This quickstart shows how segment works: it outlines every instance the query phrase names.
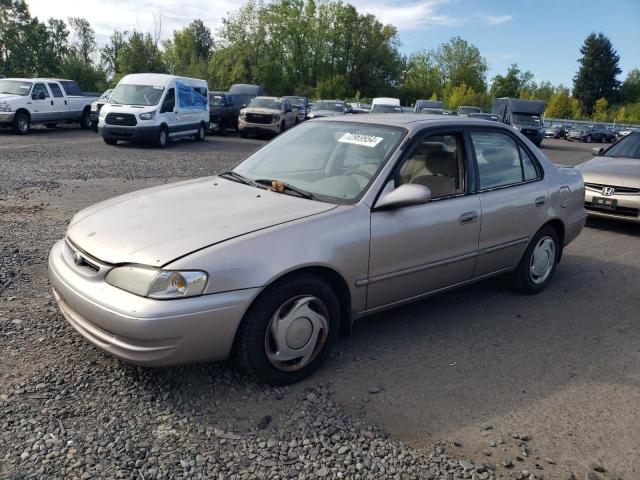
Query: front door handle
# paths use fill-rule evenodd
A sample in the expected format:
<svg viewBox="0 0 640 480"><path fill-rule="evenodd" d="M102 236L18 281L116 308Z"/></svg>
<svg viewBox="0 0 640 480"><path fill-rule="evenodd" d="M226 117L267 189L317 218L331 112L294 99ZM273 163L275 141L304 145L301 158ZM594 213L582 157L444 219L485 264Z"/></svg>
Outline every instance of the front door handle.
<svg viewBox="0 0 640 480"><path fill-rule="evenodd" d="M53 100L51 100L51 104L53 107L54 103Z"/></svg>
<svg viewBox="0 0 640 480"><path fill-rule="evenodd" d="M537 197L535 200L535 205L538 207L544 206L546 202L546 197L544 196L540 196L542 197Z"/></svg>
<svg viewBox="0 0 640 480"><path fill-rule="evenodd" d="M478 212L476 211L470 211L472 212L467 212L462 214L459 218L460 225L461 224L467 224L475 222L478 217Z"/></svg>

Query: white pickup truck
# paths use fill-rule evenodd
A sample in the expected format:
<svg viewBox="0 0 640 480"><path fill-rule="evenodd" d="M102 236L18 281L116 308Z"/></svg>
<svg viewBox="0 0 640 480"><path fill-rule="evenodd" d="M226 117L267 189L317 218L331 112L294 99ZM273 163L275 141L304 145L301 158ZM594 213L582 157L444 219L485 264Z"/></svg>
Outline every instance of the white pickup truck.
<svg viewBox="0 0 640 480"><path fill-rule="evenodd" d="M55 127L57 123L65 123L78 122L83 129L90 129L90 110L92 102L98 99L98 95L91 96L83 94L75 81L60 79L38 78L25 79L19 78L5 78L0 80L0 127L11 127L15 133L24 135L30 133L31 125L37 123L44 124L48 127Z"/></svg>

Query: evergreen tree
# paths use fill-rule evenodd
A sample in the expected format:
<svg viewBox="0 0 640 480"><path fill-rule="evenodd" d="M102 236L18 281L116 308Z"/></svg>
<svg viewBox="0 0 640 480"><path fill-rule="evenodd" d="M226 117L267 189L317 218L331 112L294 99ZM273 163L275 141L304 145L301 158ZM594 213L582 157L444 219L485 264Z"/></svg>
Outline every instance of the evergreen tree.
<svg viewBox="0 0 640 480"><path fill-rule="evenodd" d="M609 39L601 33L592 33L586 39L580 50L582 57L579 61L580 67L574 79L574 86L573 93L580 101L583 111L588 115L592 114L596 101L600 98L604 98L609 102L616 100L620 83L616 77L622 72L618 66L619 58Z"/></svg>

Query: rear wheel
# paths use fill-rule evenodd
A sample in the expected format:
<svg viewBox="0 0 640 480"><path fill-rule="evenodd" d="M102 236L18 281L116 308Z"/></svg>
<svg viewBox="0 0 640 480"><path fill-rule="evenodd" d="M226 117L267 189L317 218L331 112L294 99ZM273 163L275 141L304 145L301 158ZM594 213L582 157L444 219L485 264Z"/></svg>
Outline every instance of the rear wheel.
<svg viewBox="0 0 640 480"><path fill-rule="evenodd" d="M200 125L197 132L195 136L195 140L198 141L203 141L205 138L206 134L206 130L204 126L204 124L200 124Z"/></svg>
<svg viewBox="0 0 640 480"><path fill-rule="evenodd" d="M12 128L14 132L21 135L25 135L29 133L31 128L30 117L24 112L17 112L14 117L13 121Z"/></svg>
<svg viewBox="0 0 640 480"><path fill-rule="evenodd" d="M156 147L160 148L164 148L167 146L168 142L168 131L166 127L165 126L161 126L157 134L155 142Z"/></svg>
<svg viewBox="0 0 640 480"><path fill-rule="evenodd" d="M591 135L587 135L586 140L587 143L591 143L592 141L592 137Z"/></svg>
<svg viewBox="0 0 640 480"><path fill-rule="evenodd" d="M81 129L86 130L90 128L91 127L91 123L90 112L88 109L85 109L82 114L79 121Z"/></svg>
<svg viewBox="0 0 640 480"><path fill-rule="evenodd" d="M522 293L527 294L536 294L543 290L549 283L555 271L561 250L558 235L555 229L548 224L540 229L531 241L517 268L511 275L512 282L515 288Z"/></svg>
<svg viewBox="0 0 640 480"><path fill-rule="evenodd" d="M256 300L247 313L237 334L235 354L236 361L247 373L269 384L280 385L297 382L310 375L322 364L333 346L337 337L340 321L340 311L338 299L332 288L318 276L311 274L298 274L273 285Z"/></svg>

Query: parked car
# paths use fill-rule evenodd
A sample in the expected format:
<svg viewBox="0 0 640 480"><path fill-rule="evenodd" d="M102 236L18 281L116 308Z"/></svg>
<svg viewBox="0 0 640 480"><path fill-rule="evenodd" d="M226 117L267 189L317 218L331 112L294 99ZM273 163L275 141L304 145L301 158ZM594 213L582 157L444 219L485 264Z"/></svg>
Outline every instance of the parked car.
<svg viewBox="0 0 640 480"><path fill-rule="evenodd" d="M317 100L313 105L308 116L309 119L325 117L329 116L346 115L347 109L345 102L340 100Z"/></svg>
<svg viewBox="0 0 640 480"><path fill-rule="evenodd" d="M449 115L449 111L439 108L424 107L419 110L419 113L424 114Z"/></svg>
<svg viewBox="0 0 640 480"><path fill-rule="evenodd" d="M298 116L298 121L300 122L306 120L308 114L310 110L308 98L303 96L285 96L282 98L288 100L293 107L297 108L299 113Z"/></svg>
<svg viewBox="0 0 640 480"><path fill-rule="evenodd" d="M234 84L229 88L229 93L240 99L239 103L241 108L248 106L251 100L257 96L262 96L266 95L265 90L261 86L250 84Z"/></svg>
<svg viewBox="0 0 640 480"><path fill-rule="evenodd" d="M588 125L584 126L577 126L571 129L565 138L570 141L581 141L589 143L594 142L598 142L603 143L615 141L616 136L605 127L596 125Z"/></svg>
<svg viewBox="0 0 640 480"><path fill-rule="evenodd" d="M239 115L241 108L241 103L243 99L228 92L221 92L209 92L209 131L214 132L225 133L227 129L238 129Z"/></svg>
<svg viewBox="0 0 640 480"><path fill-rule="evenodd" d="M90 117L91 127L95 132L98 132L99 113L104 104L108 102L110 96L114 89L108 89L102 93L98 100L94 101L91 105Z"/></svg>
<svg viewBox="0 0 640 480"><path fill-rule="evenodd" d="M456 113L459 116L467 116L472 113L482 113L482 109L478 107L470 106L459 106Z"/></svg>
<svg viewBox="0 0 640 480"><path fill-rule="evenodd" d="M82 129L90 129L90 113L91 105L99 96L84 95L76 82L71 80L42 78L23 79L19 78L0 79L0 127L11 127L15 133L24 135L29 133L33 124L44 124L48 127L54 127L59 123L67 123L78 122Z"/></svg>
<svg viewBox="0 0 640 480"><path fill-rule="evenodd" d="M562 125L553 125L545 129L545 138L556 138L554 139L566 138L567 135L570 128L566 127Z"/></svg>
<svg viewBox="0 0 640 480"><path fill-rule="evenodd" d="M346 103L347 109L347 113L358 114L366 113L370 113L371 109L371 105L366 103L356 102L352 102L347 104Z"/></svg>
<svg viewBox="0 0 640 480"><path fill-rule="evenodd" d="M288 100L277 97L273 97L260 96L252 99L247 107L240 110L239 123L239 130L240 134L243 138L248 136L248 134L268 134L277 135L292 127L298 123L298 109L292 106Z"/></svg>
<svg viewBox="0 0 640 480"><path fill-rule="evenodd" d="M104 142L110 145L116 145L119 141L152 142L159 148L165 148L170 141L191 137L198 141L203 141L209 126L209 113L208 86L205 80L162 74L146 73L126 75L122 78L112 93L108 103L104 105L100 111L98 128Z"/></svg>
<svg viewBox="0 0 640 480"><path fill-rule="evenodd" d="M415 113L426 113L421 110L426 109L433 109L444 110L444 104L442 101L430 100L419 99L415 101L414 110Z"/></svg>
<svg viewBox="0 0 640 480"><path fill-rule="evenodd" d="M499 118L497 115L488 113L480 112L482 113L475 113L473 112L467 115L467 116L471 118L476 118L486 120L499 122Z"/></svg>
<svg viewBox="0 0 640 480"><path fill-rule="evenodd" d="M390 115L337 116L303 123L268 143L231 170L220 175L164 185L107 200L75 214L63 239L54 245L49 256L49 276L58 305L70 324L83 336L108 353L132 363L153 366L230 358L252 375L271 384L288 384L308 376L325 361L340 332L347 335L356 319L445 290L507 273L516 289L527 294L539 293L549 285L565 247L579 235L585 221L582 175L575 168L558 168L514 129L495 123L482 125L467 119Z"/></svg>
<svg viewBox="0 0 640 480"><path fill-rule="evenodd" d="M619 137L623 137L627 136L632 133L636 131L638 131L638 129L630 128L624 128L619 131L618 134Z"/></svg>
<svg viewBox="0 0 640 480"><path fill-rule="evenodd" d="M542 124L541 117L544 111L545 102L538 100L526 100L510 98L499 98L494 100L491 113L498 116L500 122L510 125L517 129L537 146L540 146L545 136L545 129Z"/></svg>
<svg viewBox="0 0 640 480"><path fill-rule="evenodd" d="M607 148L595 148L596 157L576 167L582 172L585 183L585 207L591 216L603 217L636 222L640 222L640 132L634 132L620 140L615 144Z"/></svg>
<svg viewBox="0 0 640 480"><path fill-rule="evenodd" d="M379 98L374 98L372 102L372 106L371 113L403 113L404 110L400 103L400 100L396 98L381 97Z"/></svg>

